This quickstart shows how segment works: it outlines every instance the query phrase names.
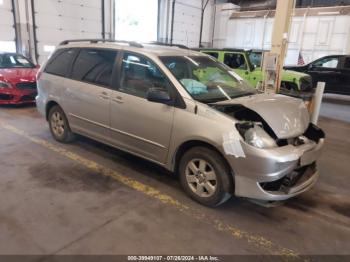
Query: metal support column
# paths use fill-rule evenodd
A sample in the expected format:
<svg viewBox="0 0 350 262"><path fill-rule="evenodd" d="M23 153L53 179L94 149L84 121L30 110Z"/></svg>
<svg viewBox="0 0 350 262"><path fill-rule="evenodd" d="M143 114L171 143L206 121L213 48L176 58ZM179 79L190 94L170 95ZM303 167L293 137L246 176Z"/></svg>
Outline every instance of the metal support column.
<svg viewBox="0 0 350 262"><path fill-rule="evenodd" d="M201 16L200 29L199 43L199 47L201 47L202 37L203 26L204 14L206 8L209 1L210 0L206 0L206 1L205 5L204 2L205 0L202 0Z"/></svg>
<svg viewBox="0 0 350 262"><path fill-rule="evenodd" d="M173 0L172 5L172 10L171 27L170 40L170 44L173 44L173 40L174 26L174 22L175 10L175 6L176 2L177 1Z"/></svg>
<svg viewBox="0 0 350 262"><path fill-rule="evenodd" d="M277 0L277 4L274 22L274 24L271 45L271 49L270 53L266 55L267 60L270 65L265 65L265 70L273 68L274 69L264 73L266 77L272 76L274 85L275 92L279 92L280 87L281 83L281 76L288 45L288 39L293 11L295 7L295 0ZM265 91L267 88L266 84L267 82L265 78ZM270 64L274 63L274 65Z"/></svg>
<svg viewBox="0 0 350 262"><path fill-rule="evenodd" d="M105 30L106 32L105 27L105 0L101 0L101 13L102 27L101 29L102 39L105 39Z"/></svg>

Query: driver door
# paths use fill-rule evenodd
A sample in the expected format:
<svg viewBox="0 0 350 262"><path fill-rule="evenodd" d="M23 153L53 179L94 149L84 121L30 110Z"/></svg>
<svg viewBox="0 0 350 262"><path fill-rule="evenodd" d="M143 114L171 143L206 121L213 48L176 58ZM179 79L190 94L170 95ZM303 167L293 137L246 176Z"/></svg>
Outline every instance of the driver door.
<svg viewBox="0 0 350 262"><path fill-rule="evenodd" d="M243 54L238 53L226 52L224 55L224 63L231 68L239 75L243 78L247 80L249 82L251 81L250 76L251 76L250 73L246 60Z"/></svg>
<svg viewBox="0 0 350 262"><path fill-rule="evenodd" d="M170 84L168 79L150 59L140 55L129 52L125 52L122 57L122 61L116 90L113 90L111 94L111 138L114 144L125 150L149 159L159 163L164 163L166 159L172 131L174 112L174 107L164 104L147 101L147 93L149 89L155 87L163 89L170 92Z"/></svg>
<svg viewBox="0 0 350 262"><path fill-rule="evenodd" d="M339 64L339 56L329 56L316 61L312 63L307 73L311 75L313 82L313 86L317 86L317 82L324 82L326 83L325 88L325 92L332 92L337 89L337 87L340 83L339 72L337 68Z"/></svg>

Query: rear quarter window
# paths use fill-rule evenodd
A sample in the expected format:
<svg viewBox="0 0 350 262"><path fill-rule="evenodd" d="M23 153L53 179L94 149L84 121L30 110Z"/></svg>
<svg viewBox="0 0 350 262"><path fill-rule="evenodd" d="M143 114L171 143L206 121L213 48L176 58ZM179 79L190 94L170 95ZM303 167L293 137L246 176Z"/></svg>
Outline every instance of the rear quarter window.
<svg viewBox="0 0 350 262"><path fill-rule="evenodd" d="M112 50L96 49L82 49L79 54L74 63L71 75L72 79L84 82L105 86L110 86L112 75L113 68L117 55L117 51Z"/></svg>
<svg viewBox="0 0 350 262"><path fill-rule="evenodd" d="M69 72L72 61L76 54L77 50L75 49L65 49L63 50L58 50L52 57L49 61L44 71L47 73L59 76L66 76Z"/></svg>

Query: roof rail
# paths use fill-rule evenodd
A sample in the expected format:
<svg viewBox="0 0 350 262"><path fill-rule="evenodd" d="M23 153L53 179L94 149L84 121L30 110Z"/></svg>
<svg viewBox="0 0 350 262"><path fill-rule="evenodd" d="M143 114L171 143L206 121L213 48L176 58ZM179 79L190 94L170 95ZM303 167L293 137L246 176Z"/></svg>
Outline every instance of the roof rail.
<svg viewBox="0 0 350 262"><path fill-rule="evenodd" d="M228 47L222 49L222 50L226 51L230 51L245 52L250 52L253 50L249 49L237 48L226 48Z"/></svg>
<svg viewBox="0 0 350 262"><path fill-rule="evenodd" d="M164 42L151 41L153 42L148 42L148 44L163 46L168 46L172 47L172 46L184 49L190 49L187 46L180 44L162 43Z"/></svg>
<svg viewBox="0 0 350 262"><path fill-rule="evenodd" d="M137 42L133 41L119 40L101 39L74 39L70 40L67 40L63 41L58 45L66 45L70 43L86 42L95 43L101 42L106 43L104 42L113 43L124 43L129 44L129 46L141 48L143 47L143 45Z"/></svg>
<svg viewBox="0 0 350 262"><path fill-rule="evenodd" d="M250 52L253 50L251 49L234 48L227 48L229 47L221 48L215 48L211 47L205 48L206 47L201 47L199 48L193 48L193 50L202 51L200 50L211 51L231 51L236 52L234 51L239 52Z"/></svg>

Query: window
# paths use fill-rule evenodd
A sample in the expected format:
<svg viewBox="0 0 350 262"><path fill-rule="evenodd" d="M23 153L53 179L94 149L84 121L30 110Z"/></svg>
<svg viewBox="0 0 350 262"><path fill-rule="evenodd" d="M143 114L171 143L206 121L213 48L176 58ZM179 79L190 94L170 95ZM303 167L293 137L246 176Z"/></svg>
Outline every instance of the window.
<svg viewBox="0 0 350 262"><path fill-rule="evenodd" d="M33 68L36 66L26 58L24 56L16 54L0 54L0 68Z"/></svg>
<svg viewBox="0 0 350 262"><path fill-rule="evenodd" d="M169 85L169 81L153 62L148 59L141 56L136 55L128 53L125 53L123 58L121 71L120 87L120 91L140 97L145 98L147 97L147 93L150 88L158 88L166 90Z"/></svg>
<svg viewBox="0 0 350 262"><path fill-rule="evenodd" d="M79 54L74 64L72 71L72 79L80 81L87 82L104 86L110 86L111 82L113 67L114 63L116 59L117 52L112 50L92 49L82 49Z"/></svg>
<svg viewBox="0 0 350 262"><path fill-rule="evenodd" d="M255 66L257 67L261 67L262 61L262 52L251 52L249 55L250 62Z"/></svg>
<svg viewBox="0 0 350 262"><path fill-rule="evenodd" d="M243 54L227 53L225 53L224 58L224 63L231 68L236 69L241 69L246 70L247 68L244 56Z"/></svg>
<svg viewBox="0 0 350 262"><path fill-rule="evenodd" d="M338 57L329 57L316 61L313 65L314 67L318 67L331 68L337 68L339 59Z"/></svg>
<svg viewBox="0 0 350 262"><path fill-rule="evenodd" d="M217 52L204 52L204 53L213 57L217 59L218 59L218 55L219 56Z"/></svg>
<svg viewBox="0 0 350 262"><path fill-rule="evenodd" d="M71 62L76 53L76 49L67 49L63 50L60 50L56 53L54 55L50 61L49 62L45 69L45 72L60 76L66 76L70 67Z"/></svg>
<svg viewBox="0 0 350 262"><path fill-rule="evenodd" d="M344 69L350 69L350 57L346 57L348 58L345 58L344 67Z"/></svg>

